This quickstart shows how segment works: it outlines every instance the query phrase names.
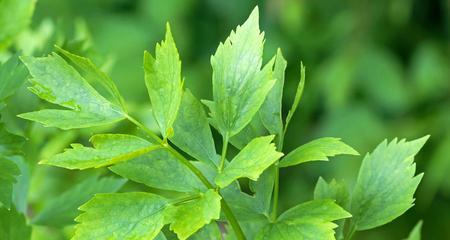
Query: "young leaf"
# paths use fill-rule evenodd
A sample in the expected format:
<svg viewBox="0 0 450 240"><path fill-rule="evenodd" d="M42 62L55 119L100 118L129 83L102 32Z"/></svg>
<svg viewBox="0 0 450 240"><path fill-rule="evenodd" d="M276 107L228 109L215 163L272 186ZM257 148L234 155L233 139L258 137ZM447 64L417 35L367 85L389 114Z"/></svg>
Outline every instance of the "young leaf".
<svg viewBox="0 0 450 240"><path fill-rule="evenodd" d="M125 111L125 105L124 100L112 79L104 72L97 67L90 59L76 55L65 50L59 47L56 47L59 53L60 53L66 58L79 70L80 70L86 80L93 82L93 81L97 81L114 97L117 102L121 107L122 111Z"/></svg>
<svg viewBox="0 0 450 240"><path fill-rule="evenodd" d="M166 199L154 194L139 192L133 193L120 193L98 194L88 202L78 209L85 211L74 220L80 223L76 227L75 234L72 240L105 239L120 239L124 240L145 239L153 239L157 236L164 224L164 211L168 203Z"/></svg>
<svg viewBox="0 0 450 240"><path fill-rule="evenodd" d="M173 126L174 130L174 134L170 139L175 145L195 158L208 164L212 164L214 166L218 164L218 159L211 131L206 114L202 105L188 89L183 94L181 105L177 117Z"/></svg>
<svg viewBox="0 0 450 240"><path fill-rule="evenodd" d="M66 149L65 152L55 155L48 159L40 162L42 164L46 164L71 169L76 169L97 168L115 164L135 158L139 156L157 149L161 147L160 145L155 145L141 138L135 136L122 134L98 134L100 135L95 135L89 140L93 144L93 148L84 146L80 144L72 144L72 149Z"/></svg>
<svg viewBox="0 0 450 240"><path fill-rule="evenodd" d="M414 227L410 233L407 239L405 240L421 240L421 231L423 223L423 222L421 219Z"/></svg>
<svg viewBox="0 0 450 240"><path fill-rule="evenodd" d="M336 181L335 179L328 183L322 178L320 177L315 187L314 192L314 199L317 200L330 199L335 200L337 204L345 209L349 208L350 198L349 191L344 183ZM336 230L336 239L343 239L343 232L344 220L339 220L336 222L338 226Z"/></svg>
<svg viewBox="0 0 450 240"><path fill-rule="evenodd" d="M117 191L125 184L126 180L117 178L108 177L100 178L97 176L92 176L74 186L60 195L51 199L44 207L42 211L35 216L32 221L33 224L50 226L55 227L62 227L67 225L74 224L73 220L78 214L78 207L93 197L97 193L108 193Z"/></svg>
<svg viewBox="0 0 450 240"><path fill-rule="evenodd" d="M29 240L31 237L31 227L27 225L25 216L18 212L13 208L9 210L0 207L0 239L5 240Z"/></svg>
<svg viewBox="0 0 450 240"><path fill-rule="evenodd" d="M182 240L186 239L201 228L213 220L220 218L221 196L216 192L211 189L206 192L201 194L200 198L195 199L183 204L177 205L167 209L167 217L171 223L170 228L172 230L177 234L178 238Z"/></svg>
<svg viewBox="0 0 450 240"><path fill-rule="evenodd" d="M24 82L26 78L26 71L23 65L19 64L18 57L14 56L9 58L6 62L0 65L0 102L4 100L8 97L12 95Z"/></svg>
<svg viewBox="0 0 450 240"><path fill-rule="evenodd" d="M179 54L172 36L169 24L167 25L165 40L156 45L155 54L155 58L153 58L151 54L146 51L144 54L145 81L155 117L156 120L164 137L171 137L167 135L172 131L172 126L175 120L181 102L182 94L182 89L183 83L181 79L181 62L179 58Z"/></svg>
<svg viewBox="0 0 450 240"><path fill-rule="evenodd" d="M279 167L287 167L311 161L328 161L328 157L330 157L342 154L359 155L354 149L344 143L338 138L327 137L314 140L303 145L297 148L288 154L279 162Z"/></svg>
<svg viewBox="0 0 450 240"><path fill-rule="evenodd" d="M83 128L113 123L118 121L124 119L124 113L101 96L95 89L90 86L82 76L61 57L55 53L48 56L40 58L28 57L21 57L22 61L27 67L33 78L30 80L33 85L29 89L39 97L51 103L57 104L71 110L46 109L39 111L20 114L19 117L41 123L46 126L51 127L57 127L63 129Z"/></svg>
<svg viewBox="0 0 450 240"><path fill-rule="evenodd" d="M297 89L293 104L292 103L291 109L290 109L286 118L286 123L284 128L284 132L286 132L288 126L299 104L302 96L305 82L305 68L303 65L303 63L301 63L301 76Z"/></svg>
<svg viewBox="0 0 450 240"><path fill-rule="evenodd" d="M415 171L415 164L413 161L414 157L424 145L429 136L428 136L409 142L402 140L398 142L396 138L388 144L387 141L382 142L371 154L367 154L363 160L353 192L351 203L351 212L353 215L352 224L356 230L365 230L380 226L389 222L396 218L413 206L414 199L413 195L423 175L422 173L414 177Z"/></svg>
<svg viewBox="0 0 450 240"><path fill-rule="evenodd" d="M20 175L20 170L16 164L12 161L8 159L1 156L0 157L0 206L3 205L8 209L11 207L13 188L13 184L17 182L16 178Z"/></svg>
<svg viewBox="0 0 450 240"><path fill-rule="evenodd" d="M259 111L259 115L264 125L268 130L272 134L277 135L281 137L283 133L282 108L282 103L283 89L285 77L285 70L287 65L287 61L284 58L280 49L277 50L277 51L273 73L273 78L276 79L276 82L272 89L271 89Z"/></svg>
<svg viewBox="0 0 450 240"><path fill-rule="evenodd" d="M230 35L224 42L220 44L216 52L211 58L211 63L213 70L213 92L214 102L209 104L211 115L219 130L222 134L231 137L241 131L252 119L264 101L265 98L275 82L272 76L273 58L261 71L264 36L259 29L259 14L257 6L252 12L248 19L242 26L238 26L236 31L232 31Z"/></svg>
<svg viewBox="0 0 450 240"><path fill-rule="evenodd" d="M333 229L337 226L332 221L350 217L352 216L331 200L315 200L309 202L303 203L288 210L278 217L275 223L271 223L261 230L256 239L261 240L281 240L304 239L315 239L320 240L325 239L330 240L334 240L334 233Z"/></svg>
<svg viewBox="0 0 450 240"><path fill-rule="evenodd" d="M142 183L148 186L155 188L175 191L184 192L194 192L206 190L204 185L200 181L188 168L164 149L160 149L141 156L135 159L110 167L113 172L121 176L136 182Z"/></svg>
<svg viewBox="0 0 450 240"><path fill-rule="evenodd" d="M221 188L225 187L235 180L242 177L246 177L256 181L261 173L267 168L280 158L283 154L276 151L275 146L272 142L275 136L271 135L270 136L260 137L253 140L245 147L234 158L215 179L216 184Z"/></svg>

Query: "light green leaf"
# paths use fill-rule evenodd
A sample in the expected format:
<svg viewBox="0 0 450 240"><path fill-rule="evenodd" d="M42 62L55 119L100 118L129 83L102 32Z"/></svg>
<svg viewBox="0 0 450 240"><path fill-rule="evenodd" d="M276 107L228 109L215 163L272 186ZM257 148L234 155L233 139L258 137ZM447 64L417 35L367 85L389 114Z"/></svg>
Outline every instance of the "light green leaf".
<svg viewBox="0 0 450 240"><path fill-rule="evenodd" d="M9 58L6 62L0 65L0 102L4 100L8 97L12 95L24 82L26 78L27 74L25 68L19 62L17 56L14 56Z"/></svg>
<svg viewBox="0 0 450 240"><path fill-rule="evenodd" d="M181 63L177 49L171 33L169 23L167 26L165 40L156 45L155 54L155 58L153 58L151 54L146 51L144 55L145 82L147 87L155 118L160 128L161 132L164 137L170 137L170 133L178 111L181 102L183 82L181 79Z"/></svg>
<svg viewBox="0 0 450 240"><path fill-rule="evenodd" d="M9 210L0 207L0 239L5 240L29 240L31 237L31 227L26 224L26 217L18 212L13 208Z"/></svg>
<svg viewBox="0 0 450 240"><path fill-rule="evenodd" d="M155 188L175 191L184 192L194 192L206 190L205 187L197 177L183 164L164 149L160 149L141 156L135 159L110 167L113 172L121 176L136 182L142 183L148 186Z"/></svg>
<svg viewBox="0 0 450 240"><path fill-rule="evenodd" d="M343 182L339 182L334 179L333 178L331 182L327 183L323 178L319 177L319 179L315 187L314 192L314 199L317 200L330 199L335 200L337 204L345 209L348 209L350 201L349 191L346 186ZM338 224L338 228L336 230L336 239L343 239L343 232L344 220L338 220L336 223Z"/></svg>
<svg viewBox="0 0 450 240"><path fill-rule="evenodd" d="M11 133L7 131L4 124L0 122L0 155L11 155L19 153L22 151L22 147L24 143L25 139L22 137Z"/></svg>
<svg viewBox="0 0 450 240"><path fill-rule="evenodd" d="M305 83L305 68L303 65L303 63L301 63L301 77L298 85L297 88L293 104L292 103L291 109L290 109L286 118L286 123L284 129L284 131L285 133L291 120L296 111L299 104L302 96Z"/></svg>
<svg viewBox="0 0 450 240"><path fill-rule="evenodd" d="M423 223L423 222L421 219L414 227L410 233L407 239L405 240L421 240L421 231Z"/></svg>
<svg viewBox="0 0 450 240"><path fill-rule="evenodd" d="M353 214L352 225L358 230L365 230L380 226L389 222L401 215L413 206L414 199L413 195L423 175L422 173L414 177L416 167L413 161L414 157L424 145L429 136L424 137L407 143L404 139L400 141L394 140L388 144L387 141L382 142L372 153L365 156L360 169L356 184L353 191L351 203L351 213Z"/></svg>
<svg viewBox="0 0 450 240"><path fill-rule="evenodd" d="M303 203L288 210L281 215L279 217L275 223L271 223L261 230L256 239L261 240L290 240L294 239L323 240L334 240L334 229L337 225L332 222L333 221L350 217L352 216L331 200L315 200L309 202Z"/></svg>
<svg viewBox="0 0 450 240"><path fill-rule="evenodd" d="M56 104L71 110L49 109L21 114L19 117L41 123L46 126L51 127L57 127L63 129L68 129L90 127L113 123L123 119L125 115L117 106L113 105L98 93L94 88L90 86L82 76L61 57L55 53L48 56L40 58L28 57L21 57L22 61L27 67L33 78L30 81L32 85L29 89L39 97L51 103Z"/></svg>
<svg viewBox="0 0 450 240"><path fill-rule="evenodd" d="M170 139L175 145L195 158L208 164L212 164L214 166L218 164L218 160L213 138L206 114L202 105L188 89L183 94L181 105L173 127L174 129L174 134Z"/></svg>
<svg viewBox="0 0 450 240"><path fill-rule="evenodd" d="M78 207L93 197L97 193L105 193L114 192L120 189L125 184L126 180L117 178L109 177L100 178L97 176L92 176L74 186L58 196L51 198L45 205L42 211L39 212L32 220L33 224L50 226L55 227L62 227L67 225L74 224L73 220L78 214Z"/></svg>
<svg viewBox="0 0 450 240"><path fill-rule="evenodd" d="M272 89L271 89L259 111L259 115L264 125L268 130L272 134L282 137L283 131L282 109L282 105L283 89L285 77L285 70L287 65L287 61L284 58L280 49L277 50L275 63L273 73L273 78L276 79L276 82Z"/></svg>
<svg viewBox="0 0 450 240"><path fill-rule="evenodd" d="M216 178L215 181L218 186L222 188L225 187L235 180L242 177L246 177L256 181L261 173L280 158L283 154L276 151L275 146L272 142L274 135L269 135L271 136L260 137L253 140L245 147L234 158Z"/></svg>
<svg viewBox="0 0 450 240"><path fill-rule="evenodd" d="M354 149L344 143L338 138L325 137L327 138L320 138L307 143L297 148L288 154L279 162L279 167L287 167L311 161L328 161L328 157L330 157L342 154L355 155L360 155Z"/></svg>
<svg viewBox="0 0 450 240"><path fill-rule="evenodd" d="M208 224L213 220L220 218L221 199L220 195L214 190L211 189L206 192L201 194L200 198L195 199L172 207L167 209L167 216L171 223L170 228L172 230L177 234L178 238L182 240L186 239L204 226Z"/></svg>
<svg viewBox="0 0 450 240"><path fill-rule="evenodd" d="M17 182L17 177L21 174L20 170L16 164L11 160L0 156L0 206L3 205L8 209L11 207L13 189L13 185Z"/></svg>
<svg viewBox="0 0 450 240"><path fill-rule="evenodd" d="M42 164L46 164L71 169L76 169L97 168L115 164L132 159L144 154L155 150L162 147L159 145L155 145L141 138L135 136L122 134L99 134L94 136L89 140L93 144L93 148L84 146L80 144L71 144L72 149L66 149L65 152L58 154L40 162Z"/></svg>
<svg viewBox="0 0 450 240"><path fill-rule="evenodd" d="M164 211L168 203L166 199L154 194L139 192L132 193L118 193L98 194L85 204L78 209L85 211L74 220L80 223L76 227L75 234L72 240L88 240L95 239L99 240L108 239L133 240L142 239L153 239L157 236L164 224Z"/></svg>
<svg viewBox="0 0 450 240"><path fill-rule="evenodd" d="M273 58L261 71L264 36L259 29L259 14L257 6L252 12L248 19L242 26L238 26L236 30L231 32L229 37L224 42L220 44L216 52L211 59L211 63L213 70L213 93L214 101L209 106L212 118L221 133L230 137L240 132L252 119L263 103L266 96L274 84L272 74Z"/></svg>
<svg viewBox="0 0 450 240"><path fill-rule="evenodd" d="M257 210L258 208L258 212L270 217L271 204L272 194L274 186L275 176L275 166L272 166L266 169L260 176L257 181L250 181L249 185L250 189L254 192L254 201L251 202Z"/></svg>
<svg viewBox="0 0 450 240"><path fill-rule="evenodd" d="M16 36L28 26L31 21L35 5L36 0L2 0L0 3L0 51L9 46L13 41Z"/></svg>
<svg viewBox="0 0 450 240"><path fill-rule="evenodd" d="M112 79L104 72L97 67L90 59L76 55L65 50L59 47L56 47L58 51L74 65L76 69L80 71L84 78L89 81L94 82L94 81L98 82L114 97L117 102L121 107L121 110L125 112L125 105L124 100Z"/></svg>

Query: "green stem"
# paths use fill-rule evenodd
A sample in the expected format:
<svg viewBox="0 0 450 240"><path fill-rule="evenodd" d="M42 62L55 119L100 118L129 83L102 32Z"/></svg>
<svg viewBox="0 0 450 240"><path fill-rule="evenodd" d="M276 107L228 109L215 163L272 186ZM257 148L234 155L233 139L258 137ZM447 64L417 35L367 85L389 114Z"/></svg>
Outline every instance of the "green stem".
<svg viewBox="0 0 450 240"><path fill-rule="evenodd" d="M153 139L160 144L171 153L193 172L208 189L214 189L214 187L200 171L189 161L175 149L165 142L158 136L145 126L138 121L132 117L128 115L124 116L131 122L144 131ZM222 208L227 219L234 231L238 240L246 240L245 236L237 220L222 195L218 191L218 193L222 198L221 202Z"/></svg>
<svg viewBox="0 0 450 240"><path fill-rule="evenodd" d="M280 171L278 165L279 160L274 164L275 170L274 188L273 191L273 203L271 216L271 220L274 221L276 220L277 216L278 205L279 197L279 177ZM284 142L284 132L283 132L279 134L278 146L277 147L278 151L282 151Z"/></svg>
<svg viewBox="0 0 450 240"><path fill-rule="evenodd" d="M226 157L228 145L229 137L228 133L225 133L224 137L223 135L223 144L221 158L220 165L218 169L218 172L221 173L224 167L224 165Z"/></svg>

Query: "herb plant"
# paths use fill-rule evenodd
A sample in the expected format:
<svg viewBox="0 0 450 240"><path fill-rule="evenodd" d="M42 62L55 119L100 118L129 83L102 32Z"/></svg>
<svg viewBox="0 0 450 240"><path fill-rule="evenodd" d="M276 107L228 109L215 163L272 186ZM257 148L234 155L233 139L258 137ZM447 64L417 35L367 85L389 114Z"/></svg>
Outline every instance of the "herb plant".
<svg viewBox="0 0 450 240"><path fill-rule="evenodd" d="M179 194L164 194L164 191L114 193L125 183L124 179L90 177L53 202L35 218L34 223L70 224L70 206L81 206L73 239L166 239L162 230L165 225L181 239L263 239L267 240L294 239L351 239L355 232L374 228L386 224L401 215L413 205L413 195L422 177L415 174L414 158L429 137L425 137L412 141L400 140L384 141L363 158L356 182L350 191L344 183L334 180L329 181L319 178L314 191L314 199L297 205L281 213L278 206L280 169L312 161L327 161L335 155L358 155L357 151L337 138L327 137L317 139L302 145L290 152L283 153L283 141L291 120L299 105L305 84L305 68L300 64L300 77L294 101L284 120L281 107L286 64L280 49L264 66L262 58L264 35L259 29L258 8L255 8L245 23L237 27L219 47L211 58L213 91L213 100L199 101L189 90L184 88L180 58L168 24L164 41L156 45L155 54L144 53L145 82L159 132L154 131L130 114L126 107L126 103L112 80L90 60L57 47L55 52L45 57L20 57L31 76L29 90L42 99L61 107L23 113L19 117L64 130L101 126L127 120L143 132L139 135L115 133L93 135L90 140L92 147L76 143L64 151L39 163L70 169L106 168L125 179L144 184L154 189L171 191ZM0 163L0 202L10 209L12 194L11 185L20 171L15 161L9 159L11 146L24 140L7 132L1 125L0 152L2 156ZM12 207L7 221L25 226L24 218ZM210 125L222 136L222 147L218 155ZM241 190L241 179L248 179L252 194L247 194ZM14 86L1 84L0 96L9 94ZM3 82L14 83L14 77L0 72ZM240 151L233 157L229 152L230 144ZM68 206L68 213L57 206ZM105 94L101 94L94 86L101 88ZM80 202L71 200L79 195ZM89 200L84 198L99 192Z"/></svg>

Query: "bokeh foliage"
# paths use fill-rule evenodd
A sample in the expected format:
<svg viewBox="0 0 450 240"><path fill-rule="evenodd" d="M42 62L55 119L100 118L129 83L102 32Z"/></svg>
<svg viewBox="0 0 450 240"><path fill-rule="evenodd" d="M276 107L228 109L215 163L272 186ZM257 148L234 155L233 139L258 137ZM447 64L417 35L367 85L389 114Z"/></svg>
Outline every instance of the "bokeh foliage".
<svg viewBox="0 0 450 240"><path fill-rule="evenodd" d="M417 197L416 206L394 222L378 229L356 234L355 239L403 239L420 218L424 220L423 239L450 239L450 189L446 174L450 169L450 3L444 0L421 1L417 0L343 1L308 0L227 1L211 0L83 0L73 1L39 0L34 7L34 1L0 0L0 62L19 52L24 55L41 55L49 52L55 44L78 54L88 56L111 75L128 103L129 110L149 121L148 125L156 127L156 123L151 121L151 114L143 79L142 52L152 48L163 36L166 21L170 21L183 64L184 84L200 97L211 99L211 74L210 57L214 52L219 41L223 41L233 27L243 21L257 3L261 10L261 27L266 33L265 60L276 53L276 46L280 46L288 62L285 86L286 98L282 109L288 109L294 97L299 76L298 69L301 60L307 68L308 77L302 102L291 123L292 131L286 137L285 145L287 151L314 138L327 136L340 137L360 152L367 152L384 138L402 137L411 138L431 134L429 142L417 158L418 172L425 172ZM14 158L20 168L33 173L21 175L17 181L22 193L28 189L28 214L33 217L40 216L48 201L86 178L107 173L97 170L77 172L36 165L38 161L60 152L72 142L86 143L89 134L109 131L106 127L64 132L51 128L45 128L16 119L17 114L40 108L45 104L32 96L23 86L15 96L9 98L1 112L2 120L11 132L29 137L24 150L27 163L18 157ZM351 184L360 162L354 157L341 157L328 163L307 163L298 168L281 171L281 206L285 209L312 197L314 186L320 174L328 181L333 177ZM39 227L32 232L35 239L63 239L70 235L71 228L60 230L50 227ZM7 15L3 11L12 5L22 8L22 15ZM135 131L130 125L120 124L112 127L124 132ZM124 188L128 190L143 187L127 183ZM26 207L21 203L15 208L23 213ZM29 19L32 8L36 8L33 18Z"/></svg>

